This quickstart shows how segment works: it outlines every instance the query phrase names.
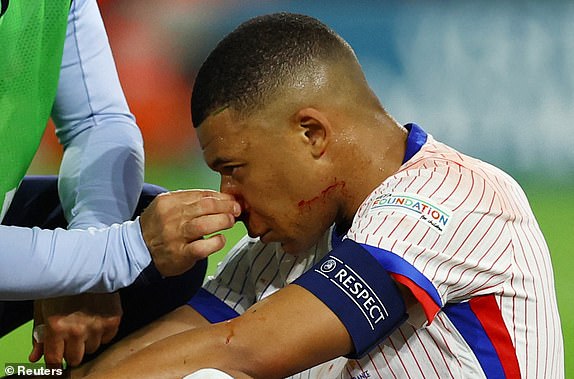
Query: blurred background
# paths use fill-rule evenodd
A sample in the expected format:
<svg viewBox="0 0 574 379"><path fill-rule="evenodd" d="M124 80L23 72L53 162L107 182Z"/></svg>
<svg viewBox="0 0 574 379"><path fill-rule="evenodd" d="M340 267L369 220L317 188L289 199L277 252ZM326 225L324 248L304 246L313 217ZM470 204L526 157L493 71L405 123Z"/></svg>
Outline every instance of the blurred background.
<svg viewBox="0 0 574 379"><path fill-rule="evenodd" d="M570 256L574 242L574 24L574 3L567 1L477 1L471 2L439 1L289 1L99 0L100 6L126 97L144 135L146 154L146 181L172 189L200 187L218 189L218 177L205 168L196 142L189 114L190 90L197 69L216 42L241 22L256 15L280 11L305 13L319 18L345 38L355 49L372 87L390 113L401 123L417 122L437 138L467 153L505 169L523 185L551 249L567 356L574 354L574 285L569 276L574 269L574 258ZM25 362L29 349L30 324L0 340L0 362ZM30 173L56 173L61 151L50 126ZM245 229L239 226L229 233L230 244L241 236ZM574 377L574 363L566 361L567 377ZM210 259L210 273L221 256L223 252Z"/></svg>

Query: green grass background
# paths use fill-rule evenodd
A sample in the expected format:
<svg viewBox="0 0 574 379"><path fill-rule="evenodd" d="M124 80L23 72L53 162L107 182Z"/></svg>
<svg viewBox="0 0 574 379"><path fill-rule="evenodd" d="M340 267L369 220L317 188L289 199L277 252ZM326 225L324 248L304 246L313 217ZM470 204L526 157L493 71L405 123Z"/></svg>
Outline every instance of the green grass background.
<svg viewBox="0 0 574 379"><path fill-rule="evenodd" d="M570 276L574 270L574 258L570 255L574 245L574 183L558 181L551 182L530 178L520 181L526 191L533 209L551 250L556 282L556 288L563 331L566 357L574 355L574 282ZM147 168L146 181L158 184L172 190L199 187L217 189L217 178L200 167L190 167L186 165L165 167L161 166ZM0 339L0 370L7 362L27 362L27 356L30 350L31 322ZM214 272L217 264L232 245L244 234L245 230L242 225L238 225L225 233L228 241L226 248L210 257L209 261L208 274ZM574 362L566 358L566 378L574 378Z"/></svg>

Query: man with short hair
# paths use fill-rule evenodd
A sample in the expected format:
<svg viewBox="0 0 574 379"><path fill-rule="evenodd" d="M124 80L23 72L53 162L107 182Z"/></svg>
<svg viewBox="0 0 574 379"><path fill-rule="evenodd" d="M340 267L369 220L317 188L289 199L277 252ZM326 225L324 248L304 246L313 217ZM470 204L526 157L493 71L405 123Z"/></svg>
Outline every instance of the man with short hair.
<svg viewBox="0 0 574 379"><path fill-rule="evenodd" d="M415 124L401 125L388 114L369 87L351 47L328 27L311 17L284 13L252 18L219 42L198 72L192 96L192 117L207 165L221 174L221 192L233 195L242 206L241 218L251 236L239 243L187 308L180 308L155 325L128 338L99 362L76 373L102 378L182 376L207 367L236 378L314 377L319 378L405 377L428 378L498 377L517 378L564 377L563 344L549 251L521 187L503 171L442 144Z"/></svg>

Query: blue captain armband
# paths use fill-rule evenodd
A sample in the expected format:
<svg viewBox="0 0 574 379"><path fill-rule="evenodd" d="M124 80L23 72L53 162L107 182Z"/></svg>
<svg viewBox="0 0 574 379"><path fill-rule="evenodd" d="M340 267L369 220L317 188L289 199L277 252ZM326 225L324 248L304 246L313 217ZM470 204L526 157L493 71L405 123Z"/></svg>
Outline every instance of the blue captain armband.
<svg viewBox="0 0 574 379"><path fill-rule="evenodd" d="M309 291L331 309L343 323L352 339L355 350L348 358L357 359L362 357L400 326L408 318L404 301L398 287L387 272L369 252L352 240L346 239L319 262L300 277L293 282Z"/></svg>

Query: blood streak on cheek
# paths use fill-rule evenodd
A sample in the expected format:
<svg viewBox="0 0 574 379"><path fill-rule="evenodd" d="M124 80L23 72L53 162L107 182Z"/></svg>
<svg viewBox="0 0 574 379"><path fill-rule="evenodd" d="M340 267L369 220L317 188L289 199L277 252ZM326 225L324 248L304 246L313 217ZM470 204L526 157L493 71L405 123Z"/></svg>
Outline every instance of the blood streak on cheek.
<svg viewBox="0 0 574 379"><path fill-rule="evenodd" d="M298 206L300 208L308 207L309 209L312 205L312 204L320 200L325 198L327 195L329 193L340 187L341 189L345 187L345 182L343 181L338 181L321 191L320 195L316 196L313 198L309 200L303 200L299 201Z"/></svg>

